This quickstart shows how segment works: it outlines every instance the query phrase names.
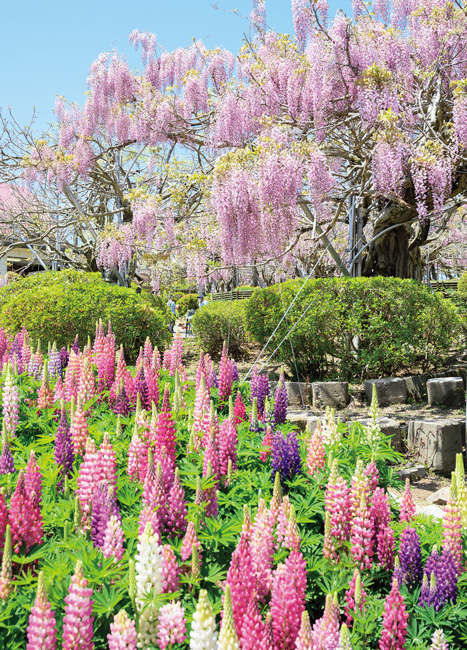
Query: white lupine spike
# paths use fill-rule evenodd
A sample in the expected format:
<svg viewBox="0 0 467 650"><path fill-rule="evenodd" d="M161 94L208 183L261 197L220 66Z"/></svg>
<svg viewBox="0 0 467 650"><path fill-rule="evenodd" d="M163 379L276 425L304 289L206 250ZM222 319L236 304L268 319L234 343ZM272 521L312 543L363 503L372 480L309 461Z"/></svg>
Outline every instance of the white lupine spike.
<svg viewBox="0 0 467 650"><path fill-rule="evenodd" d="M140 612L139 621L138 640L137 647L142 649L152 645L157 646L157 611L152 603L145 607L147 596L156 596L162 593L162 561L161 548L158 542L158 537L154 534L150 523L148 523L144 531L140 536L137 548L138 552L135 559L136 579L136 608Z"/></svg>
<svg viewBox="0 0 467 650"><path fill-rule="evenodd" d="M216 628L216 623L212 607L206 590L202 589L199 595L199 600L193 618L190 636L190 650L216 650L218 634Z"/></svg>

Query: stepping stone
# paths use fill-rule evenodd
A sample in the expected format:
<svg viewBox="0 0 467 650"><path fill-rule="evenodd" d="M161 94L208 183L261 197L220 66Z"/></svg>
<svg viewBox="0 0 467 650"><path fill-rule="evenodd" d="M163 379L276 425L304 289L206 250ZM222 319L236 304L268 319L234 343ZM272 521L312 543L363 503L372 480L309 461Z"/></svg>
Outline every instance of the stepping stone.
<svg viewBox="0 0 467 650"><path fill-rule="evenodd" d="M313 407L319 409L324 409L327 407L338 409L343 409L348 405L350 400L348 386L348 382L316 382L312 384L312 395Z"/></svg>
<svg viewBox="0 0 467 650"><path fill-rule="evenodd" d="M445 378L436 378L428 380L427 387L428 402L430 406L444 406L456 409L465 407L465 393L462 377L447 377Z"/></svg>
<svg viewBox="0 0 467 650"><path fill-rule="evenodd" d="M384 407L389 406L393 404L406 403L408 395L407 386L405 380L402 378L385 378L381 379L371 380L365 381L365 391L367 399L371 403L374 385L376 388L376 394L379 406Z"/></svg>
<svg viewBox="0 0 467 650"><path fill-rule="evenodd" d="M426 374L420 374L422 375L417 375L406 377L404 379L407 388L408 396L412 398L416 402L427 402L427 382L430 378L430 376Z"/></svg>
<svg viewBox="0 0 467 650"><path fill-rule="evenodd" d="M408 431L408 446L414 455L415 459L434 471L444 475L448 475L455 470L456 460L456 454L462 452L463 434L461 422L445 419L437 419L433 420L410 420Z"/></svg>

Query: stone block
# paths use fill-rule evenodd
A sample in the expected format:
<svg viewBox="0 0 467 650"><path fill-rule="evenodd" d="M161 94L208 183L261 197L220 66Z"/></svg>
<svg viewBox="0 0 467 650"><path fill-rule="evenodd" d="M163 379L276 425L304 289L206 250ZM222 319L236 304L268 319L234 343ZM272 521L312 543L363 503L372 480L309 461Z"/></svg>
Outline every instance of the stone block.
<svg viewBox="0 0 467 650"><path fill-rule="evenodd" d="M443 510L439 507L435 505L431 505L423 507L417 512L420 514L440 520L444 519L443 518Z"/></svg>
<svg viewBox="0 0 467 650"><path fill-rule="evenodd" d="M430 406L445 406L451 408L462 408L465 404L465 395L462 377L446 377L444 378L436 378L428 380L427 387L428 402Z"/></svg>
<svg viewBox="0 0 467 650"><path fill-rule="evenodd" d="M321 418L320 418L316 416L308 416L307 418L307 422L306 429L308 433L313 434L317 426L318 422Z"/></svg>
<svg viewBox="0 0 467 650"><path fill-rule="evenodd" d="M438 490L425 499L428 503L436 505L446 505L450 495L450 487L446 486Z"/></svg>
<svg viewBox="0 0 467 650"><path fill-rule="evenodd" d="M365 391L368 402L371 402L373 391L373 386L375 386L379 406L384 407L389 406L393 404L406 403L408 395L407 386L405 380L402 378L382 378L384 379L369 380L365 382Z"/></svg>
<svg viewBox="0 0 467 650"><path fill-rule="evenodd" d="M430 376L426 374L420 374L422 375L417 375L406 377L404 379L407 388L408 396L412 398L415 402L427 402L427 381L429 380Z"/></svg>
<svg viewBox="0 0 467 650"><path fill-rule="evenodd" d="M294 382L290 382L286 381L285 385L287 392L289 405L302 406L300 387L302 392L305 405L311 405L311 386L304 383Z"/></svg>
<svg viewBox="0 0 467 650"><path fill-rule="evenodd" d="M338 409L343 409L348 405L350 400L348 386L348 382L339 382L316 382L312 384L312 399L313 407L317 409L324 409L327 407Z"/></svg>
<svg viewBox="0 0 467 650"><path fill-rule="evenodd" d="M292 412L287 413L287 421L298 427L300 431L305 431L306 427L307 427L308 419L312 414L305 411L297 412Z"/></svg>
<svg viewBox="0 0 467 650"><path fill-rule="evenodd" d="M456 454L462 452L462 428L460 423L452 420L444 419L434 420L413 420L409 423L408 436L408 446L417 460L436 472L444 475L448 475L455 470Z"/></svg>
<svg viewBox="0 0 467 650"><path fill-rule="evenodd" d="M400 423L396 420L385 417L378 417L376 421L385 435L391 436L391 444L394 450L400 452L401 450L401 427ZM373 422L371 418L364 418L362 419L358 419L357 421L366 426L370 426Z"/></svg>

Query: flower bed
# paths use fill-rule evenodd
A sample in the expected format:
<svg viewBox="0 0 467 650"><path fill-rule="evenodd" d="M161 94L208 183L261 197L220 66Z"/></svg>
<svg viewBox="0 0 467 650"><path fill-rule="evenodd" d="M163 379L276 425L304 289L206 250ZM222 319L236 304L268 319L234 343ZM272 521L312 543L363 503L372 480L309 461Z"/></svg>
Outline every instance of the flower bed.
<svg viewBox="0 0 467 650"><path fill-rule="evenodd" d="M271 396L267 377L253 373L251 387L238 386L237 368L224 349L217 374L208 355L201 356L195 386L186 380L183 364L183 342L177 335L163 359L147 340L133 368L128 368L112 334L100 327L92 347L75 342L71 350L51 348L48 356L32 350L25 330L9 340L1 329L3 445L0 461L0 545L3 555L0 577L0 646L6 648L120 649L153 648L305 650L433 648L465 648L467 607L462 522L466 523L467 497L461 457L442 524L417 515L408 485L399 508L386 491L394 481L387 463L398 458L378 426L337 424L331 412L312 436L297 433L286 419L287 395L281 383Z"/></svg>

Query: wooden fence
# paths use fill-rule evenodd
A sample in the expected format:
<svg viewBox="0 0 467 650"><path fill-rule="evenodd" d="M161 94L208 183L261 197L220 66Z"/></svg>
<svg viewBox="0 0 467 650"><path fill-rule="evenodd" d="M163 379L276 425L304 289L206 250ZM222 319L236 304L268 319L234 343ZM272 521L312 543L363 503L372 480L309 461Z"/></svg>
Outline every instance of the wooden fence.
<svg viewBox="0 0 467 650"><path fill-rule="evenodd" d="M220 301L241 300L250 298L254 292L253 290L242 290L238 291L234 290L229 292L221 292L212 294L212 301Z"/></svg>

